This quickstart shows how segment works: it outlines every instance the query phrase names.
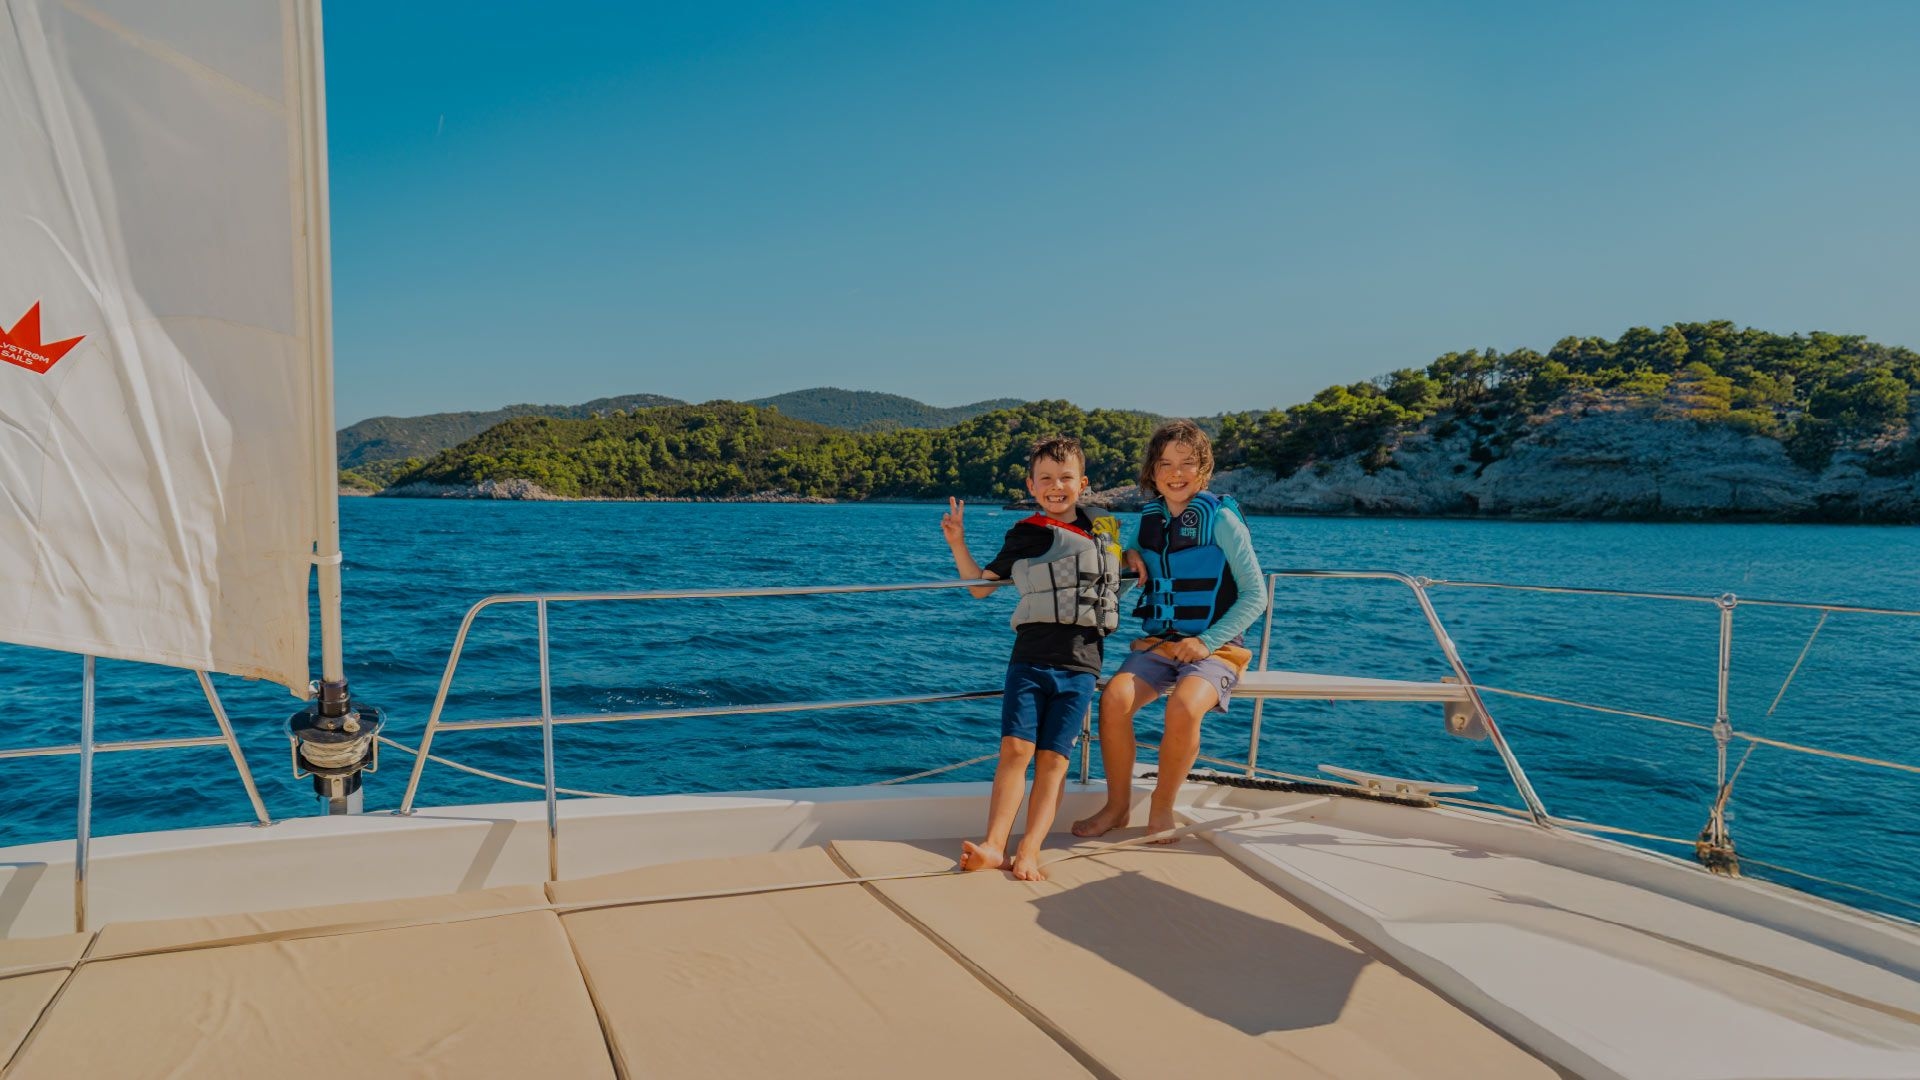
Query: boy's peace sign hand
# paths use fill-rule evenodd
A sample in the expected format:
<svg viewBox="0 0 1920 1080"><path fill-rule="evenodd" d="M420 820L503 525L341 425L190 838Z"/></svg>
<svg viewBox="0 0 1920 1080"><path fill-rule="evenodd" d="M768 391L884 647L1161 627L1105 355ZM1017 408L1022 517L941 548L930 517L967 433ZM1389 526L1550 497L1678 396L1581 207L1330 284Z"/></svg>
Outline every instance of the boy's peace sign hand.
<svg viewBox="0 0 1920 1080"><path fill-rule="evenodd" d="M941 527L944 536L950 546L965 546L964 502L949 496L949 511L942 516Z"/></svg>

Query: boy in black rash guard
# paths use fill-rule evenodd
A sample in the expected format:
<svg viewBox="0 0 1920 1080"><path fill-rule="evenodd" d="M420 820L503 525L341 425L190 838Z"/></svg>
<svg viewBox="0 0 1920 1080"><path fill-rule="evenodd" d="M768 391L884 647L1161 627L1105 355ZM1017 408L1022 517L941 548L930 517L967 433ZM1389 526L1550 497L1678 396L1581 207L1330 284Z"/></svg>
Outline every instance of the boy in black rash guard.
<svg viewBox="0 0 1920 1080"><path fill-rule="evenodd" d="M1029 488L1041 511L1012 526L999 553L982 569L965 546L964 503L953 498L941 526L962 578L1013 581L1021 597L1012 620L1017 635L1006 675L999 763L992 788L986 833L981 843L964 842L960 863L962 870L1009 869L1021 880L1043 880L1037 859L1061 799L1071 751L1095 696L1105 636L1118 626L1119 556L1117 520L1101 511L1088 512L1077 504L1087 485L1084 454L1077 440L1052 435L1035 441L1029 452ZM1029 763L1035 767L1026 834L1010 859L1006 853L1012 826L1018 813ZM997 590L983 586L970 590L978 598Z"/></svg>

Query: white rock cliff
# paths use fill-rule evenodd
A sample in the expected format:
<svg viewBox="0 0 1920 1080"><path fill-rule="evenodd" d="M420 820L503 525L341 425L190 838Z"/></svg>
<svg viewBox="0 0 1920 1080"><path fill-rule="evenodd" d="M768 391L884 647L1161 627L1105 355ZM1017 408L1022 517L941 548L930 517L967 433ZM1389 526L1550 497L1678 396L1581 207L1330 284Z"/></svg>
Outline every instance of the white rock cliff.
<svg viewBox="0 0 1920 1080"><path fill-rule="evenodd" d="M1214 478L1213 489L1233 495L1249 512L1350 515L1432 515L1570 518L1899 522L1920 520L1920 475L1871 475L1861 452L1843 449L1818 473L1798 466L1777 439L1643 411L1621 410L1561 415L1535 421L1505 443L1478 438L1470 426L1456 425L1444 436L1427 430L1402 435L1394 446L1390 463L1369 473L1361 455L1312 464L1283 479L1256 469L1231 470Z"/></svg>

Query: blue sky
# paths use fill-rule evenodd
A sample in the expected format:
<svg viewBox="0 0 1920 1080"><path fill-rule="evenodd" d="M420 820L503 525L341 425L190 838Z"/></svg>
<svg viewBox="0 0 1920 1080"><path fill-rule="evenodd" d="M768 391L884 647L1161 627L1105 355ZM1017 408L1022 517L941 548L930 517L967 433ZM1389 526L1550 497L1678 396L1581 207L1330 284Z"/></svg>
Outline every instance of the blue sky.
<svg viewBox="0 0 1920 1080"><path fill-rule="evenodd" d="M339 420L650 392L690 399L749 398L823 384L894 392L945 405L1004 395L1189 414L1289 405L1319 390L1469 347L1548 347L1560 337L1713 317L1784 332L1822 328L1920 348L1920 64L1920 4L864 4L508 5L332 0L326 6Z"/></svg>

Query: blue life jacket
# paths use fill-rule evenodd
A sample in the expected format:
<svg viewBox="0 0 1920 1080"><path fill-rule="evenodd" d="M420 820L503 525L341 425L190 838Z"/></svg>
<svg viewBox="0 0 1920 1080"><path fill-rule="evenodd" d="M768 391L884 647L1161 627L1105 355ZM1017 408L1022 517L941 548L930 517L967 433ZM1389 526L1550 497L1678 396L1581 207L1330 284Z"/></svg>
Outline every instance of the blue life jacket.
<svg viewBox="0 0 1920 1080"><path fill-rule="evenodd" d="M1233 498L1200 491L1174 522L1169 522L1164 499L1150 501L1143 507L1137 546L1149 572L1142 599L1134 614L1143 619L1143 629L1148 635L1173 638L1198 636L1220 619L1239 595L1223 550L1214 541L1215 522L1223 512L1245 520Z"/></svg>

